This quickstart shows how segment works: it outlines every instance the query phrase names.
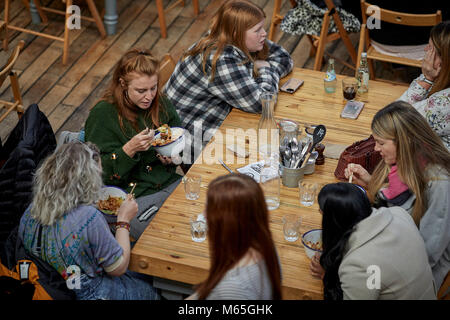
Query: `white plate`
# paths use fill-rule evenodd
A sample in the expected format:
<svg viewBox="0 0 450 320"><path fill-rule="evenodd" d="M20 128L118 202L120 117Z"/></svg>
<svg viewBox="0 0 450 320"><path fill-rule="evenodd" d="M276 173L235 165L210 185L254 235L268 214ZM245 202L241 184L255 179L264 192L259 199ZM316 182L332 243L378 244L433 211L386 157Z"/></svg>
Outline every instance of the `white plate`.
<svg viewBox="0 0 450 320"><path fill-rule="evenodd" d="M120 188L113 186L104 186L100 191L99 196L99 200L104 200L108 199L109 196L114 197L119 197L125 200L127 196L126 192ZM108 215L117 215L117 212L113 212L108 210L101 210L99 207L99 210Z"/></svg>

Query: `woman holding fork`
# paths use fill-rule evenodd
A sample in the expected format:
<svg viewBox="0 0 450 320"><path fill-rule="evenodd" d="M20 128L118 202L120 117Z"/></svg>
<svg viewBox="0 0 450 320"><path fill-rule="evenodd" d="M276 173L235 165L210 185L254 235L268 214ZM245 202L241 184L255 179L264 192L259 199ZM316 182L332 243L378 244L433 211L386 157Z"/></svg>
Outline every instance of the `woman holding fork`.
<svg viewBox="0 0 450 320"><path fill-rule="evenodd" d="M138 215L153 205L160 207L181 181L181 176L176 173L176 168L171 159L159 155L152 146L156 129L166 123L170 127L180 127L181 123L178 114L170 101L160 94L159 79L159 62L148 50L138 49L131 49L123 55L116 65L110 85L103 98L92 108L85 124L85 139L96 144L100 148L103 168L103 180L105 185L113 185L121 188L128 192L133 188L139 207ZM132 236L137 239L151 220L143 221L134 218L132 222Z"/></svg>

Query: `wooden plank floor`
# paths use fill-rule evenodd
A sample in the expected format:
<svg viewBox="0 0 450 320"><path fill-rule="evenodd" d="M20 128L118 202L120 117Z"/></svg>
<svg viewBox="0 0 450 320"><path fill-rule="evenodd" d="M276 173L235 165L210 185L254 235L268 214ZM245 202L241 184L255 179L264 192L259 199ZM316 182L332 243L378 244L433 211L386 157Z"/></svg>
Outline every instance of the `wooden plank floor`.
<svg viewBox="0 0 450 320"><path fill-rule="evenodd" d="M16 64L15 69L18 73L21 90L25 108L36 102L48 118L57 137L62 130L78 131L82 128L90 110L101 97L111 78L114 65L129 48L136 47L148 48L159 58L169 51L175 59L179 58L185 49L200 38L207 30L211 18L224 0L200 0L200 14L195 18L191 0L186 0L186 7L178 6L166 13L166 20L168 28L168 35L166 39L161 38L155 0L117 0L117 7L119 18L116 34L102 40L94 23L83 22L80 30L72 30L70 36L71 41L68 65L62 66L62 43L23 33L13 32L8 51L0 50L0 65L4 65L12 49L22 38L26 42L25 47ZM63 34L63 17L49 14L49 23L45 25L32 25L30 15L21 1L11 1L11 20L13 24L56 35ZM278 31L275 40L286 48L291 54L296 67L313 68L314 58L309 56L310 44L306 37L291 35ZM328 44L326 50L351 64L351 60L342 41L338 40ZM408 82L412 79L410 74L387 71L377 65L377 76L387 79ZM0 138L4 142L17 121L17 114L11 113L0 125ZM266 13L266 30L268 31L273 8L273 0L254 0ZM8 79L0 88L0 99L11 100L12 94ZM336 71L341 74L353 75L353 70L337 62ZM62 6L62 1L49 0L41 2L56 8ZM357 49L359 34L350 34L352 42ZM289 1L285 1L281 12L285 13L290 8ZM0 5L0 16L3 20L3 0ZM164 0L165 8L175 0ZM104 1L97 1L100 11ZM82 13L88 10L83 6ZM413 76L418 70L412 70ZM324 63L322 70L327 69Z"/></svg>

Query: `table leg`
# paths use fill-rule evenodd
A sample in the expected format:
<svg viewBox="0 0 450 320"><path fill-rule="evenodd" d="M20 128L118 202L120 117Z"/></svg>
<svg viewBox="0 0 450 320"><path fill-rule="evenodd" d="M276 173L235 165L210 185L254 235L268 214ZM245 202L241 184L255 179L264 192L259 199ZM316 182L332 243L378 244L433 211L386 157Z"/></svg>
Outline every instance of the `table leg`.
<svg viewBox="0 0 450 320"><path fill-rule="evenodd" d="M116 33L116 29L118 18L116 0L105 0L105 7L104 24L108 35L113 35Z"/></svg>

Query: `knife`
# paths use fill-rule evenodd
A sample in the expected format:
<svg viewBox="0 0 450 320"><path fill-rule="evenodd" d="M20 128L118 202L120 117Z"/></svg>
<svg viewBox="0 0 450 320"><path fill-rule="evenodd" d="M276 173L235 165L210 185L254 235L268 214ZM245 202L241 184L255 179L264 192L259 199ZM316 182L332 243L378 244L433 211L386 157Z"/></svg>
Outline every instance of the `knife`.
<svg viewBox="0 0 450 320"><path fill-rule="evenodd" d="M218 159L218 160L225 169L227 169L230 173L234 173L233 172L221 159Z"/></svg>

